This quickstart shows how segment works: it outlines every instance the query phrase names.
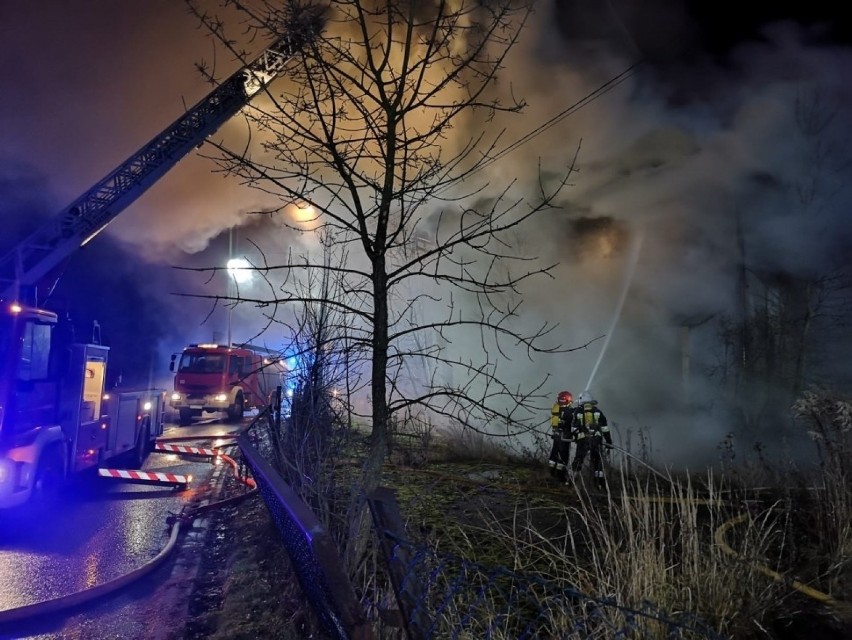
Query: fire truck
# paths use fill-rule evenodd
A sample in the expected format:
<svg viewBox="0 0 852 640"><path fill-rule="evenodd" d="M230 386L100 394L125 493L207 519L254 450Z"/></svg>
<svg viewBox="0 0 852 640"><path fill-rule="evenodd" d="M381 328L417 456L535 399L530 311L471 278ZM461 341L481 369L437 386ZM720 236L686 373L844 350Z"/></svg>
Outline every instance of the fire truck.
<svg viewBox="0 0 852 640"><path fill-rule="evenodd" d="M49 502L68 478L92 470L107 461L138 468L143 464L154 438L163 433L166 392L158 389L104 391L109 349L102 345L69 342L70 333L54 312L13 302L0 306L0 508L18 506L31 500Z"/></svg>
<svg viewBox="0 0 852 640"><path fill-rule="evenodd" d="M32 501L45 502L55 497L62 484L78 474L121 459L138 468L164 426L165 391L153 389L104 393L109 349L103 345L76 343L61 316L43 306L55 286L64 264L160 178L247 105L251 99L285 71L286 66L311 36L314 18L294 15L285 35L221 83L202 100L87 191L0 259L0 509ZM243 394L243 403L260 401L254 391ZM242 413L237 399L233 398L232 414Z"/></svg>
<svg viewBox="0 0 852 640"><path fill-rule="evenodd" d="M242 419L245 410L271 407L276 397L278 387L283 385L285 378L285 369L282 360L274 354L262 355L248 345L190 344L178 358L176 353L171 356L170 370L175 372L174 390L170 398L170 406L178 411L180 424L184 426L189 425L194 417L202 416L202 412L226 412L229 421L236 422Z"/></svg>

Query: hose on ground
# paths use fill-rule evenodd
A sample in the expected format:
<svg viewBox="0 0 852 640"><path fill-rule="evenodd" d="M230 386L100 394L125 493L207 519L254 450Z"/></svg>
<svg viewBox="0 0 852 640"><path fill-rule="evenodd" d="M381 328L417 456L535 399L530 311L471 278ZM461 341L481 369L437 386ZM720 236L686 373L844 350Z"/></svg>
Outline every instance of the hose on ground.
<svg viewBox="0 0 852 640"><path fill-rule="evenodd" d="M715 543L729 556L750 564L761 573L779 583L784 584L807 596L839 611L846 616L852 615L852 605L837 600L828 594L824 593L798 581L790 579L760 563L748 560L732 548L727 542L726 536L727 532L736 526L750 520L749 513L742 513L725 522L716 529L714 537Z"/></svg>

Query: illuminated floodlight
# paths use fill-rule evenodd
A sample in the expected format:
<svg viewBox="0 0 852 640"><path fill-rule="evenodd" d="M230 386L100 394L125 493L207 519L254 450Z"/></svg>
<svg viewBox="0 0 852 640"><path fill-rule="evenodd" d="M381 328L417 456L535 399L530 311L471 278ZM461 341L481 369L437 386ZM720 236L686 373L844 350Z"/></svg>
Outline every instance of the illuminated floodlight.
<svg viewBox="0 0 852 640"><path fill-rule="evenodd" d="M233 258L228 261L226 267L229 273L236 283L246 283L252 279L252 271L250 263L246 260L242 258Z"/></svg>

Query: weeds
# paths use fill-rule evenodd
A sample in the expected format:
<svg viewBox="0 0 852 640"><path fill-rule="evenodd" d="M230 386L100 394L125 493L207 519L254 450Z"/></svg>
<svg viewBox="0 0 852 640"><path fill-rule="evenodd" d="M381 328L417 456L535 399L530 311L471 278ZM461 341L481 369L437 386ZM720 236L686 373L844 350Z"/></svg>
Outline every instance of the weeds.
<svg viewBox="0 0 852 640"><path fill-rule="evenodd" d="M733 435L722 444L724 474L674 474L632 464L630 456L611 470L605 493L589 493L581 479L574 488L549 485L544 465L527 466L482 434L459 428L439 430L430 421L410 416L394 426L394 452L407 467L384 479L401 497L408 538L434 555L416 574L429 577L426 617L440 634L452 631L454 637L513 638L526 623L541 637L607 638L616 630L630 628L637 637L668 637L671 619L633 614L653 609L681 620L693 615L721 637L768 637L779 612L791 616L787 603L796 594L791 585L804 574L809 584L835 594L849 593L850 491L843 458L849 450L848 407L810 399L798 409L812 420L823 462L817 483L803 475L787 476L787 486L771 492L763 485L769 478L768 463L757 450L758 465L750 465L735 449ZM327 499L313 499L333 528L344 532L347 525L334 515L353 483L341 449L356 460L361 453L354 438L341 438L322 428L334 455L313 455L309 437L288 453L287 467L303 479L310 468L312 487ZM388 622L388 611L396 606L386 568L372 546L353 580L380 638L400 638L399 622ZM438 558L459 558L455 566ZM807 535L816 527L820 536ZM638 433L640 447L647 440Z"/></svg>

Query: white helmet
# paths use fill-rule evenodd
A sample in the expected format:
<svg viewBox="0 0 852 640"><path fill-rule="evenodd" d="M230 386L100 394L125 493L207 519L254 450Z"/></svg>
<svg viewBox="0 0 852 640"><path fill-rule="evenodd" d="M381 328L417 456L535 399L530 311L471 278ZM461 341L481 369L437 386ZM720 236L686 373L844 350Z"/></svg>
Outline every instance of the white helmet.
<svg viewBox="0 0 852 640"><path fill-rule="evenodd" d="M587 404L597 404L597 402L592 395L591 390L585 390L581 392L578 398L578 402L580 405Z"/></svg>

